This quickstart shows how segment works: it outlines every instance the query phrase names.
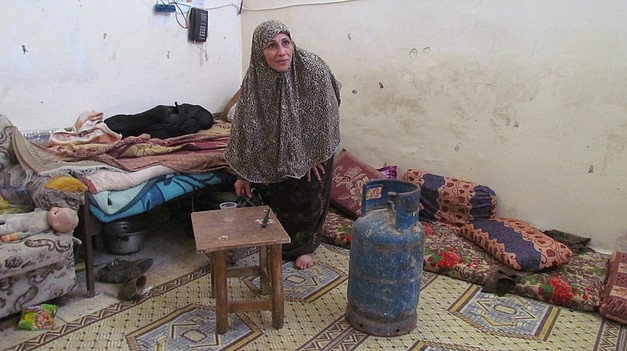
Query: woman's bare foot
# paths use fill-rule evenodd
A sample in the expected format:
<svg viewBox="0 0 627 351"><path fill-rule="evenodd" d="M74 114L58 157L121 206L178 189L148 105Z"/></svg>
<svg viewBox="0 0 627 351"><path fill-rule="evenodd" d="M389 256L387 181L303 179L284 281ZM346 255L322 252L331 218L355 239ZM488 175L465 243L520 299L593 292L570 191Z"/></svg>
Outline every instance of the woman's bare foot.
<svg viewBox="0 0 627 351"><path fill-rule="evenodd" d="M302 255L300 256L296 259L294 264L297 269L308 269L314 266L314 256L310 254L305 254L307 255Z"/></svg>

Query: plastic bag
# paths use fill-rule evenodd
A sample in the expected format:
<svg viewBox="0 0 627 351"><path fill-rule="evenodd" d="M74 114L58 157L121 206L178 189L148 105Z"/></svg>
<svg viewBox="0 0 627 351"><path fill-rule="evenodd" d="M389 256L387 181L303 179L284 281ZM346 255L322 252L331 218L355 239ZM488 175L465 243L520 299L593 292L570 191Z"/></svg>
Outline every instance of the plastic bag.
<svg viewBox="0 0 627 351"><path fill-rule="evenodd" d="M17 327L21 329L32 330L50 329L54 327L55 322L54 318L57 311L57 306L50 304L41 304L37 305L29 306L23 309L21 317Z"/></svg>

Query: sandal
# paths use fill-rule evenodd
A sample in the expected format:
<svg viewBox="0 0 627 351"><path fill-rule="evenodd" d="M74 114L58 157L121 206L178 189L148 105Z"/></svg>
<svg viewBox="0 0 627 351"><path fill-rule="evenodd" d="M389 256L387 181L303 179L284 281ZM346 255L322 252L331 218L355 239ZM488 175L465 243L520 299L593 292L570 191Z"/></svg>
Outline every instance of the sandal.
<svg viewBox="0 0 627 351"><path fill-rule="evenodd" d="M141 295L141 293L144 288L146 284L146 278L141 271L137 266L133 266L129 272L129 278L122 286L119 292L118 297L123 300L131 300Z"/></svg>

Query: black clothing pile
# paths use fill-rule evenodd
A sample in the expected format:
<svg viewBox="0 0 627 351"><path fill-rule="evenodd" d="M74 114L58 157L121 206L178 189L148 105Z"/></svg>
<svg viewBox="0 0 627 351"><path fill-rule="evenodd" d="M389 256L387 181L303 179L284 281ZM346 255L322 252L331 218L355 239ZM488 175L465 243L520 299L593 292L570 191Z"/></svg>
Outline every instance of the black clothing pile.
<svg viewBox="0 0 627 351"><path fill-rule="evenodd" d="M145 133L154 138L165 139L178 136L196 133L201 130L208 129L214 124L214 119L212 114L207 110L199 105L185 104L178 105L175 101L175 106L170 106L160 105L139 114L129 115L120 114L112 116L103 121L112 131L119 133L124 137L131 136L137 136Z"/></svg>

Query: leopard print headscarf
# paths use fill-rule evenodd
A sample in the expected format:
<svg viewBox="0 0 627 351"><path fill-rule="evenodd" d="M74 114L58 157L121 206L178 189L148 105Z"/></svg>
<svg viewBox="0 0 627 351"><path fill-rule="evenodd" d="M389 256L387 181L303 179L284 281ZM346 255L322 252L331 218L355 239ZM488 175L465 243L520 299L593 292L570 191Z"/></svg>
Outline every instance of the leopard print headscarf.
<svg viewBox="0 0 627 351"><path fill-rule="evenodd" d="M250 64L241 86L241 95L236 107L230 140L225 153L225 157L231 168L240 176L252 182L263 183L280 182L288 177L299 178L306 174L309 169L333 156L339 144L339 120L340 86L325 62L318 56L294 45L291 67L288 72L279 72L273 69L267 64L263 51L267 43L277 34L284 33L291 37L289 30L283 23L273 20L261 23L256 29L253 34Z"/></svg>

